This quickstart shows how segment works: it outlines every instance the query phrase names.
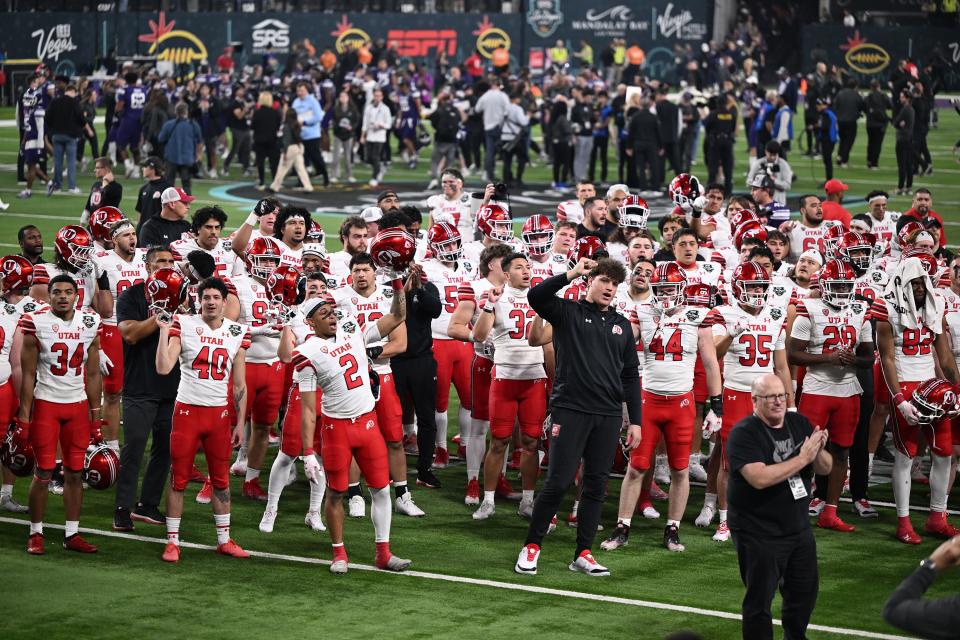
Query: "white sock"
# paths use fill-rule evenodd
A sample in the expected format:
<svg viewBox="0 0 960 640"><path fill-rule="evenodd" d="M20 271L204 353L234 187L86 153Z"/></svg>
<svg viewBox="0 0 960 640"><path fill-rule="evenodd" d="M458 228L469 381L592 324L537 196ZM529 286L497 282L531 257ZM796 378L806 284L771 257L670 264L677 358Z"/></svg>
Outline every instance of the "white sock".
<svg viewBox="0 0 960 640"><path fill-rule="evenodd" d="M719 520L722 524L723 523L727 521L727 510L725 509L719 509L718 514L719 512Z"/></svg>
<svg viewBox="0 0 960 640"><path fill-rule="evenodd" d="M528 501L532 502L534 499L534 490L527 490L523 489L522 492L522 501Z"/></svg>
<svg viewBox="0 0 960 640"><path fill-rule="evenodd" d="M571 515L576 516L577 516L578 512L579 504L579 500L575 500L572 507L571 511Z"/></svg>
<svg viewBox="0 0 960 640"><path fill-rule="evenodd" d="M622 517L617 519L619 524L624 524L628 529L631 525L632 518L629 517L623 518Z"/></svg>
<svg viewBox="0 0 960 640"><path fill-rule="evenodd" d="M0 488L0 498L12 496L13 484L3 484Z"/></svg>
<svg viewBox="0 0 960 640"><path fill-rule="evenodd" d="M950 472L951 460L950 456L939 456L931 452L931 467L929 479L930 487L930 507L931 511L940 512L946 511L947 503L948 487Z"/></svg>
<svg viewBox="0 0 960 640"><path fill-rule="evenodd" d="M403 430L405 436L410 436L415 434L415 427L416 427L415 423L410 423L408 424L403 424Z"/></svg>
<svg viewBox="0 0 960 640"><path fill-rule="evenodd" d="M290 469L294 463L294 459L281 451L277 455L271 467L268 482L267 509L276 509L278 505L280 497L290 473Z"/></svg>
<svg viewBox="0 0 960 640"><path fill-rule="evenodd" d="M390 490L389 485L379 489L370 489L372 503L370 514L375 530L375 542L389 542L392 513L390 501Z"/></svg>
<svg viewBox="0 0 960 640"><path fill-rule="evenodd" d="M437 447L447 448L448 416L446 411L442 412L437 411L435 414L435 419L437 427L436 438L435 442Z"/></svg>
<svg viewBox="0 0 960 640"><path fill-rule="evenodd" d="M486 450L486 434L489 428L489 421L472 419L471 421L468 435L462 437L463 444L466 448L466 462L467 476L468 480L478 477Z"/></svg>
<svg viewBox="0 0 960 640"><path fill-rule="evenodd" d="M65 537L68 538L78 533L79 525L79 521L65 521Z"/></svg>
<svg viewBox="0 0 960 640"><path fill-rule="evenodd" d="M910 496L912 482L911 477L912 459L898 450L894 450L894 461L892 475L892 481L897 513L898 517L904 517L909 515Z"/></svg>
<svg viewBox="0 0 960 640"><path fill-rule="evenodd" d="M180 542L179 531L181 521L180 517L173 518L168 516L166 519L167 539L167 543L172 543L179 546Z"/></svg>
<svg viewBox="0 0 960 640"><path fill-rule="evenodd" d="M874 465L874 461L875 453L868 453L868 480L872 476Z"/></svg>
<svg viewBox="0 0 960 640"><path fill-rule="evenodd" d="M483 502L487 503L494 504L495 500L495 491L486 491L485 489L484 493Z"/></svg>
<svg viewBox="0 0 960 640"><path fill-rule="evenodd" d="M245 483L255 479L258 479L260 475L260 469L254 469L248 466L245 476Z"/></svg>
<svg viewBox="0 0 960 640"><path fill-rule="evenodd" d="M716 509L717 503L717 494L708 492L705 495L704 503L704 507L708 507L712 509Z"/></svg>
<svg viewBox="0 0 960 640"><path fill-rule="evenodd" d="M43 534L43 522L30 522L30 535L37 534Z"/></svg>
<svg viewBox="0 0 960 640"><path fill-rule="evenodd" d="M672 520L668 519L667 522L667 526L676 526L678 529L680 525L680 521L676 520Z"/></svg>
<svg viewBox="0 0 960 640"><path fill-rule="evenodd" d="M463 442L464 434L472 430L472 418L469 410L461 406L458 413L458 432L461 438L461 444L466 444Z"/></svg>
<svg viewBox="0 0 960 640"><path fill-rule="evenodd" d="M326 488L326 480L324 471L321 467L319 474L318 481L317 483L310 482L309 510L318 512L321 510Z"/></svg>
<svg viewBox="0 0 960 640"><path fill-rule="evenodd" d="M230 538L230 514L221 514L223 515L214 514L214 518L216 529L218 545L226 544Z"/></svg>

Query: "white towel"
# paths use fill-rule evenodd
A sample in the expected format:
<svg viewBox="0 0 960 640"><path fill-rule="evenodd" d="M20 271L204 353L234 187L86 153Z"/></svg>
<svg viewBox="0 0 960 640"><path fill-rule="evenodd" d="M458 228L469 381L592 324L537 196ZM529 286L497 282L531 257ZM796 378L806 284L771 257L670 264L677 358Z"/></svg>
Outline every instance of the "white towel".
<svg viewBox="0 0 960 640"><path fill-rule="evenodd" d="M883 299L900 315L900 320L906 328L915 330L919 328L918 321L922 317L922 324L936 334L942 333L942 320L944 313L944 303L943 298L936 294L931 280L919 258L912 257L904 260L898 265L893 277L889 280L885 289ZM922 310L917 310L910 284L912 279L923 277L927 294L925 298L925 303Z"/></svg>

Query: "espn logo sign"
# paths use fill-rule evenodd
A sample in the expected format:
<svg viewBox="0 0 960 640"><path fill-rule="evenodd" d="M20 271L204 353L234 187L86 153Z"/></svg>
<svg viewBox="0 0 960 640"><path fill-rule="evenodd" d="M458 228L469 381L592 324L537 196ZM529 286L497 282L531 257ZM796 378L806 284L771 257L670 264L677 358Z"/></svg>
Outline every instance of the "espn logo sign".
<svg viewBox="0 0 960 640"><path fill-rule="evenodd" d="M399 56L422 57L429 56L434 49L437 53L444 51L449 55L455 55L457 47L457 31L450 29L435 30L431 29L415 30L393 29L387 32L387 41L398 43L398 52Z"/></svg>

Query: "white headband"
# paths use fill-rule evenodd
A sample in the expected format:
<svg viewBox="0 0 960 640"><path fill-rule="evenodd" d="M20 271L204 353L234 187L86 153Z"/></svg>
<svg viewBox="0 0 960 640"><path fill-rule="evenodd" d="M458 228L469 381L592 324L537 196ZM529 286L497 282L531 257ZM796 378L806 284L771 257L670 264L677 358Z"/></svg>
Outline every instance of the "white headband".
<svg viewBox="0 0 960 640"><path fill-rule="evenodd" d="M116 225L111 231L111 239L124 232L135 227L133 225L129 220L123 220Z"/></svg>
<svg viewBox="0 0 960 640"><path fill-rule="evenodd" d="M887 202L887 196L886 196L882 194L878 194L869 199L868 200L868 204L872 204L877 201L881 200L885 202Z"/></svg>
<svg viewBox="0 0 960 640"><path fill-rule="evenodd" d="M914 244L922 239L928 240L933 243L935 240L932 234L925 230L918 233L914 241Z"/></svg>

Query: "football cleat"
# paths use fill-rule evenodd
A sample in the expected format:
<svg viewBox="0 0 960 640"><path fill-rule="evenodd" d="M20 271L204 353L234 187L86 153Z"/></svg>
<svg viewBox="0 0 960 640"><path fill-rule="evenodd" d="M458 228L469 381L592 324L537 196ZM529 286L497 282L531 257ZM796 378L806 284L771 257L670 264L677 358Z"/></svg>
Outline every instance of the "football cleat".
<svg viewBox="0 0 960 640"><path fill-rule="evenodd" d="M721 521L718 526L716 531L712 537L712 540L718 542L726 542L730 540L731 534L726 521Z"/></svg>
<svg viewBox="0 0 960 640"><path fill-rule="evenodd" d="M230 468L230 474L234 476L244 477L247 470L247 460L246 455L242 455L238 452L238 456Z"/></svg>
<svg viewBox="0 0 960 640"><path fill-rule="evenodd" d="M527 544L522 548L515 565L515 572L522 575L537 575L537 565L540 553L540 547L535 544Z"/></svg>
<svg viewBox="0 0 960 640"><path fill-rule="evenodd" d="M578 558L567 567L572 571L581 572L589 576L596 577L610 576L610 571L605 567L596 562L589 550L583 550Z"/></svg>
<svg viewBox="0 0 960 640"><path fill-rule="evenodd" d="M707 472L699 461L690 463L688 468L689 472L689 480L702 483L707 483Z"/></svg>
<svg viewBox="0 0 960 640"><path fill-rule="evenodd" d="M449 464L449 453L446 448L437 446L435 449L435 455L432 467L436 469L445 469Z"/></svg>
<svg viewBox="0 0 960 640"><path fill-rule="evenodd" d="M48 489L49 493L56 495L63 495L64 488L63 481L55 478L48 483Z"/></svg>
<svg viewBox="0 0 960 640"><path fill-rule="evenodd" d="M658 484L670 484L671 480L670 470L666 460L666 456L657 455L656 460L654 474L654 482Z"/></svg>
<svg viewBox="0 0 960 640"><path fill-rule="evenodd" d="M24 513L28 511L28 507L17 502L12 495L9 495L0 497L0 509L14 513Z"/></svg>
<svg viewBox="0 0 960 640"><path fill-rule="evenodd" d="M27 550L28 554L35 555L42 555L45 553L44 546L44 538L43 534L37 533L29 535Z"/></svg>
<svg viewBox="0 0 960 640"><path fill-rule="evenodd" d="M395 509L397 513L413 517L421 517L425 515L425 512L417 506L413 500L412 494L408 491L400 497L396 498L395 503Z"/></svg>
<svg viewBox="0 0 960 640"><path fill-rule="evenodd" d="M937 512L931 511L924 526L924 532L946 538L951 538L960 534L960 530L951 525L947 520L945 512Z"/></svg>
<svg viewBox="0 0 960 640"><path fill-rule="evenodd" d="M330 566L330 572L338 575L342 575L348 573L348 561L345 559L339 559L333 561Z"/></svg>
<svg viewBox="0 0 960 640"><path fill-rule="evenodd" d="M417 473L416 484L430 489L440 489L442 486L440 481L433 472L428 469L428 470Z"/></svg>
<svg viewBox="0 0 960 640"><path fill-rule="evenodd" d="M134 525L131 516L130 511L124 507L118 507L115 509L112 528L116 531L134 531Z"/></svg>
<svg viewBox="0 0 960 640"><path fill-rule="evenodd" d="M698 527L709 527L711 524L713 519L716 514L716 510L713 506L705 504L700 513L695 520L695 525Z"/></svg>
<svg viewBox="0 0 960 640"><path fill-rule="evenodd" d="M308 511L304 519L304 523L314 531L321 532L326 531L326 527L322 521L320 511Z"/></svg>
<svg viewBox="0 0 960 640"><path fill-rule="evenodd" d="M348 502L348 516L354 518L363 518L365 514L365 503L362 496L352 496Z"/></svg>
<svg viewBox="0 0 960 640"><path fill-rule="evenodd" d="M496 487L496 496L510 500L519 500L523 494L514 490L504 474L500 474Z"/></svg>
<svg viewBox="0 0 960 640"><path fill-rule="evenodd" d="M876 518L880 515L867 499L861 499L853 502L853 509L856 514L863 518Z"/></svg>
<svg viewBox="0 0 960 640"><path fill-rule="evenodd" d="M472 478L468 483L464 500L465 505L470 506L479 505L481 492L479 483L477 478Z"/></svg>
<svg viewBox="0 0 960 640"><path fill-rule="evenodd" d="M213 491L212 486L208 478L204 483L202 488L196 497L196 502L200 504L209 504L212 499L212 495Z"/></svg>
<svg viewBox="0 0 960 640"><path fill-rule="evenodd" d="M416 434L411 434L403 436L403 447L406 454L409 455L415 456L419 454L419 449Z"/></svg>
<svg viewBox="0 0 960 640"><path fill-rule="evenodd" d="M621 522L618 522L612 534L607 539L602 542L600 546L602 550L609 551L615 550L628 545L630 527Z"/></svg>
<svg viewBox="0 0 960 640"><path fill-rule="evenodd" d="M260 485L259 478L255 478L243 483L242 493L243 497L254 500L266 502L267 498L267 495Z"/></svg>
<svg viewBox="0 0 960 640"><path fill-rule="evenodd" d="M472 516L474 520L485 520L487 519L496 512L495 505L493 502L482 502L477 510L473 512Z"/></svg>
<svg viewBox="0 0 960 640"><path fill-rule="evenodd" d="M808 515L812 517L816 516L818 517L823 511L826 505L824 501L818 498L813 498L810 502L808 509Z"/></svg>
<svg viewBox="0 0 960 640"><path fill-rule="evenodd" d="M898 540L906 544L918 545L922 543L922 539L915 531L908 517L901 517L899 520L896 535Z"/></svg>
<svg viewBox="0 0 960 640"><path fill-rule="evenodd" d="M249 558L249 553L244 550L231 539L230 539L225 543L217 546L217 551L218 553L236 558Z"/></svg>
<svg viewBox="0 0 960 640"><path fill-rule="evenodd" d="M179 562L181 550L180 546L169 541L165 546L165 547L161 557L163 561L168 562L175 563Z"/></svg>
<svg viewBox="0 0 960 640"><path fill-rule="evenodd" d="M678 527L675 525L667 525L664 530L663 539L663 544L666 549L673 552L683 552L685 547L680 540Z"/></svg>
<svg viewBox="0 0 960 640"><path fill-rule="evenodd" d="M533 509L533 500L521 499L519 506L517 511L518 515L526 519L530 519L532 517Z"/></svg>
<svg viewBox="0 0 960 640"><path fill-rule="evenodd" d="M263 533L272 533L274 528L274 524L278 513L276 509L269 507L267 507L264 512L259 525L259 530Z"/></svg>
<svg viewBox="0 0 960 640"><path fill-rule="evenodd" d="M164 525L166 521L165 515L155 507L149 507L139 503L131 515L131 519L138 522L155 525Z"/></svg>
<svg viewBox="0 0 960 640"><path fill-rule="evenodd" d="M86 554L97 553L97 547L87 542L78 534L75 534L64 540L63 547L68 550Z"/></svg>
<svg viewBox="0 0 960 640"><path fill-rule="evenodd" d="M656 510L650 502L648 502L639 504L639 508L644 518L649 519L659 519L661 514Z"/></svg>
<svg viewBox="0 0 960 640"><path fill-rule="evenodd" d="M653 500L660 501L667 501L669 497L668 493L659 487L655 480L651 485L650 491L650 495Z"/></svg>
<svg viewBox="0 0 960 640"><path fill-rule="evenodd" d="M553 533L557 528L558 524L558 520L556 515L554 515L551 520L548 526L547 535Z"/></svg>
<svg viewBox="0 0 960 640"><path fill-rule="evenodd" d="M824 513L821 514L818 518L817 526L821 528L847 533L855 531L855 526L846 523L838 516L829 517Z"/></svg>
<svg viewBox="0 0 960 640"><path fill-rule="evenodd" d="M408 569L412 563L412 560L400 558L392 554L391 554L385 559L380 557L376 557L375 564L378 569L396 572L402 572Z"/></svg>

